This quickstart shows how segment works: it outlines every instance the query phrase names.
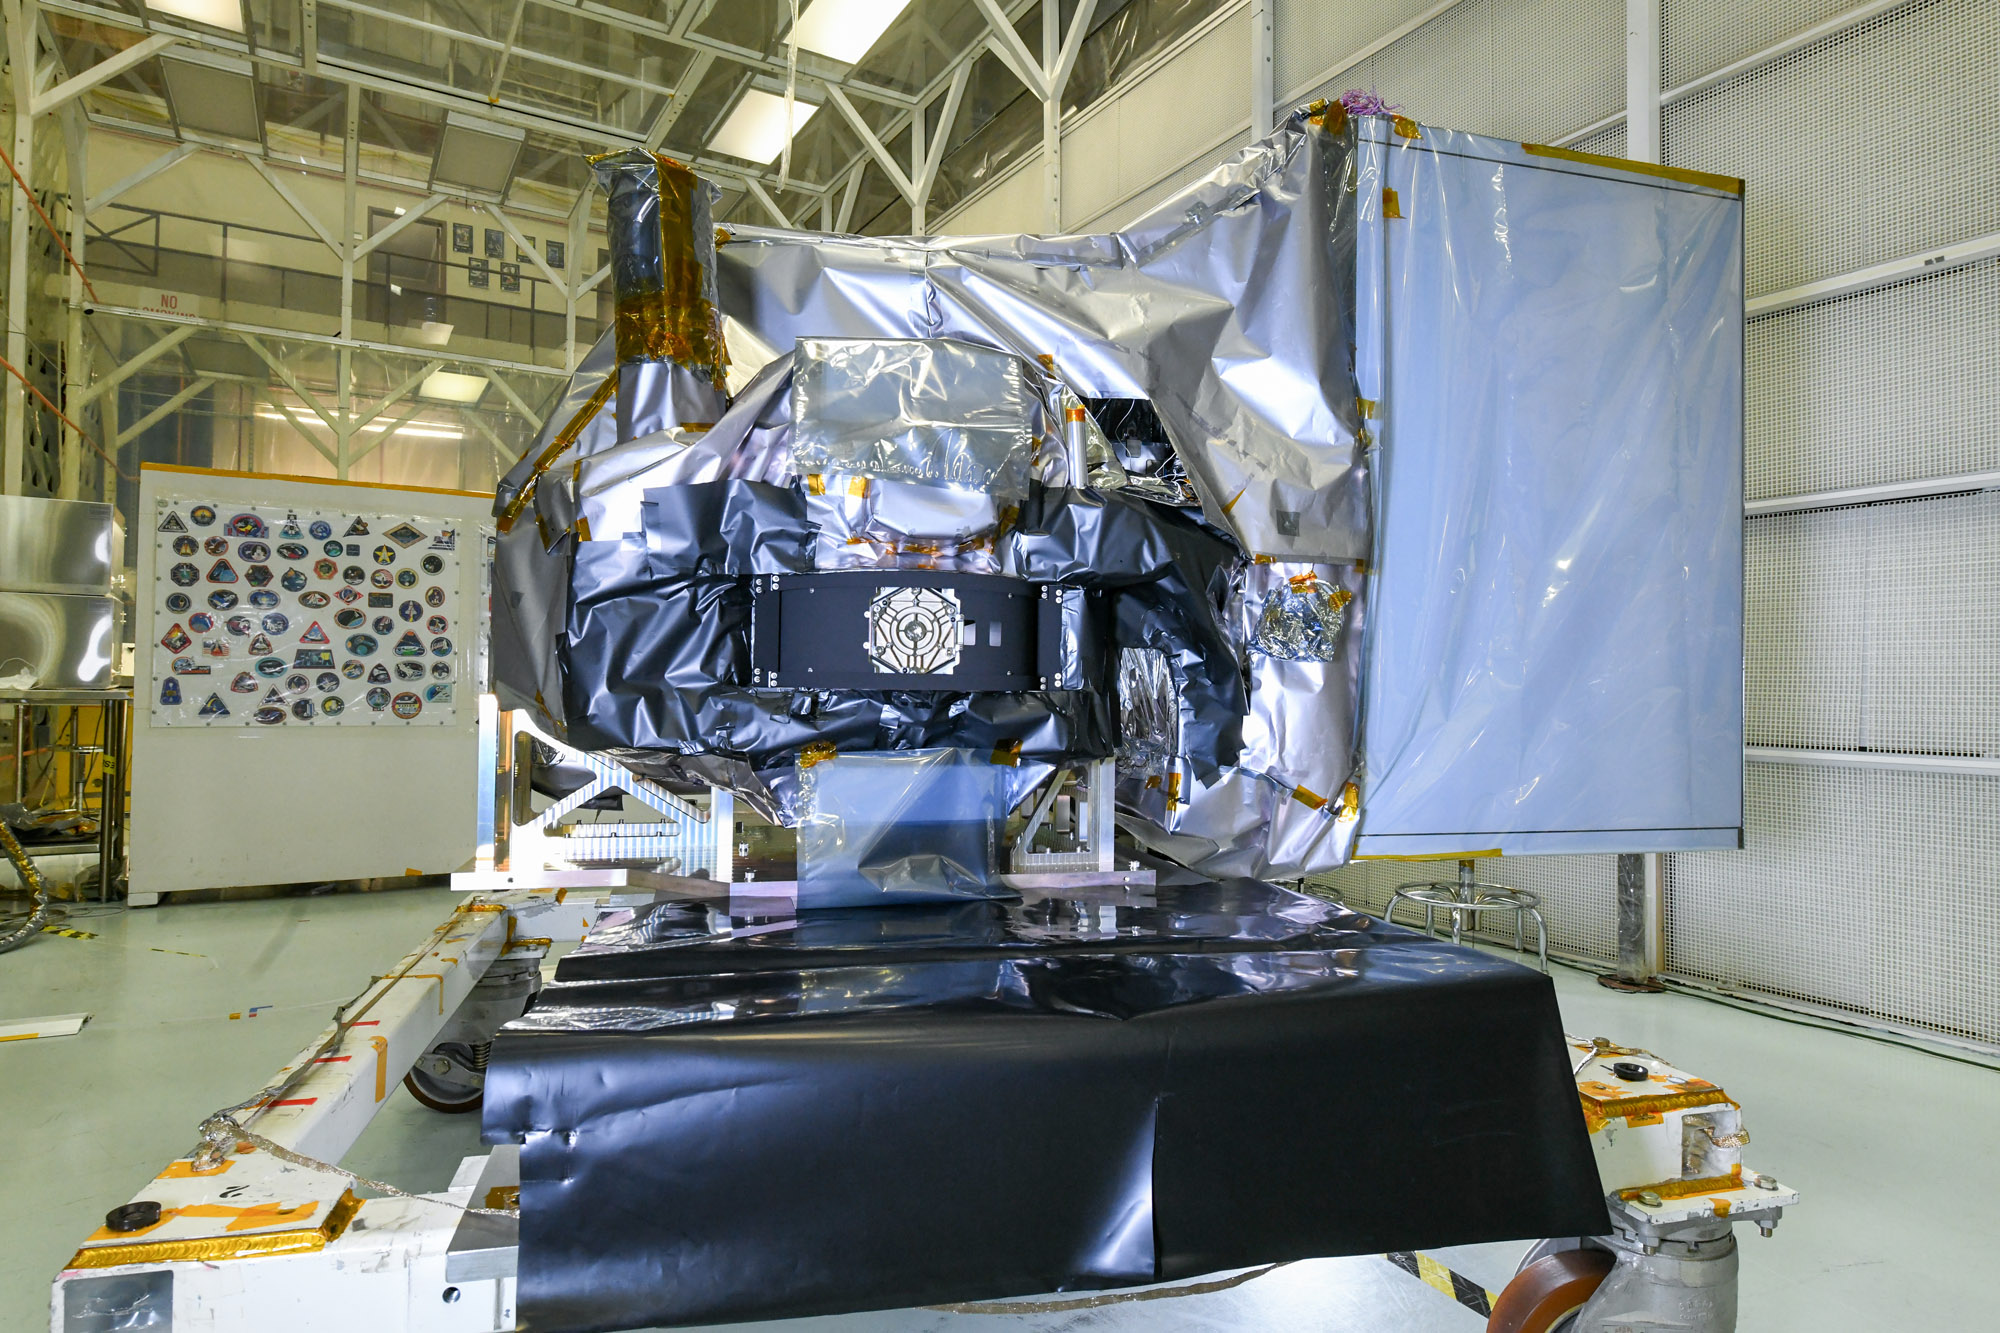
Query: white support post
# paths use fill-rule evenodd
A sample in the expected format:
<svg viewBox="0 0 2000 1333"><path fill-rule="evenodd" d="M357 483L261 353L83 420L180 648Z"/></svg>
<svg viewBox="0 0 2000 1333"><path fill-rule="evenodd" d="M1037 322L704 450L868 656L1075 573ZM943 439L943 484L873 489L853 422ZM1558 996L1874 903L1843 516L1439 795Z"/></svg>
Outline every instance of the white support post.
<svg viewBox="0 0 2000 1333"><path fill-rule="evenodd" d="M66 274L66 314L64 402L71 421L81 415L82 390L87 382L87 348L83 315L85 291L80 268L71 264ZM69 249L81 264L85 249L86 219L81 202L87 176L88 123L79 104L72 104L63 111L63 125L67 150ZM64 425L58 497L73 500L81 497L81 475L84 444L80 431Z"/></svg>
<svg viewBox="0 0 2000 1333"><path fill-rule="evenodd" d="M318 399L301 385L294 374L273 355L256 336L240 332L236 335L258 356L320 421L340 439L342 435L341 425L321 404ZM338 459L330 459L338 466Z"/></svg>
<svg viewBox="0 0 2000 1333"><path fill-rule="evenodd" d="M1627 0L1626 67L1627 78L1626 115L1627 143L1625 156L1633 160L1657 163L1661 161L1661 0Z"/></svg>
<svg viewBox="0 0 2000 1333"><path fill-rule="evenodd" d="M34 180L33 143L34 58L37 49L38 7L36 0L7 0L5 12L15 108L13 154L16 171L31 187ZM26 189L10 188L10 220L6 314L6 360L26 374L28 286L30 228L35 225ZM24 493L29 397L19 378L6 375L4 441L0 443L0 495Z"/></svg>
<svg viewBox="0 0 2000 1333"><path fill-rule="evenodd" d="M853 215L857 202L864 169L862 165L856 165L850 172L836 219L834 230L842 234L850 234Z"/></svg>
<svg viewBox="0 0 2000 1333"><path fill-rule="evenodd" d="M1273 41L1273 0L1250 0L1250 135L1253 140L1263 138L1272 133L1276 98Z"/></svg>
<svg viewBox="0 0 2000 1333"><path fill-rule="evenodd" d="M570 276L572 285L566 290L565 367L572 374L580 359L576 330L579 308L584 292L580 278L583 250L587 240L590 208L594 187L588 185L580 192L569 218L565 244L566 273Z"/></svg>
<svg viewBox="0 0 2000 1333"><path fill-rule="evenodd" d="M1044 178L1044 230L1050 234L1061 233L1061 99L1063 90L1049 77L1059 59L1061 27L1060 5L1046 1L1041 7L1042 29L1042 66L1044 77L1042 128L1042 166Z"/></svg>

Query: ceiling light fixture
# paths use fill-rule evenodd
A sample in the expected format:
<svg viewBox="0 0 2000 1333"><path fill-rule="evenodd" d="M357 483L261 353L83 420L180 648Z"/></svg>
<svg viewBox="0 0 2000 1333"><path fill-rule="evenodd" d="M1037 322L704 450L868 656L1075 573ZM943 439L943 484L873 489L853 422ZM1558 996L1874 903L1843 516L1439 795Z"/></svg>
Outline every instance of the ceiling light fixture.
<svg viewBox="0 0 2000 1333"><path fill-rule="evenodd" d="M183 45L160 53L159 62L177 127L219 137L263 144L263 126L254 67L249 61Z"/></svg>
<svg viewBox="0 0 2000 1333"><path fill-rule="evenodd" d="M200 24L241 34L246 31L242 0L146 0L146 8Z"/></svg>
<svg viewBox="0 0 2000 1333"><path fill-rule="evenodd" d="M799 18L796 37L797 46L851 65L859 62L907 7L911 0L813 0Z"/></svg>
<svg viewBox="0 0 2000 1333"><path fill-rule="evenodd" d="M426 378L418 392L421 398L464 405L476 404L487 389L489 382L484 376L437 370Z"/></svg>
<svg viewBox="0 0 2000 1333"><path fill-rule="evenodd" d="M710 150L763 165L772 162L780 155L788 138L784 126L785 98L752 88L745 93L709 145ZM816 104L794 101L790 135L795 136L819 109Z"/></svg>
<svg viewBox="0 0 2000 1333"><path fill-rule="evenodd" d="M430 182L434 194L443 185L496 198L504 196L513 177L525 139L525 129L477 118L454 111L447 113L432 166Z"/></svg>

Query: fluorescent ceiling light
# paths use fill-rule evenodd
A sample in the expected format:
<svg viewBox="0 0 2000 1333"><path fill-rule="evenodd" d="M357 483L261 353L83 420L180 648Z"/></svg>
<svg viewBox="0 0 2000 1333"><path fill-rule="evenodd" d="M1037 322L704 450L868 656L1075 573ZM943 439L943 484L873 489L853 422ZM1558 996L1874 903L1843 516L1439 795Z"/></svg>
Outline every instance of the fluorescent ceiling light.
<svg viewBox="0 0 2000 1333"><path fill-rule="evenodd" d="M251 62L184 45L161 53L159 61L178 128L226 138L263 143L263 124L259 108L255 72Z"/></svg>
<svg viewBox="0 0 2000 1333"><path fill-rule="evenodd" d="M464 435L462 430L431 423L418 422L395 427L395 435L419 438L463 440ZM289 424L290 420L278 412L259 411L256 415L258 419ZM382 433L390 430L391 423L377 422L360 427L362 431L369 433Z"/></svg>
<svg viewBox="0 0 2000 1333"><path fill-rule="evenodd" d="M746 92L709 145L711 150L760 164L769 164L781 154L787 138L784 127L784 98L752 88ZM794 101L791 134L795 136L819 108L816 104Z"/></svg>
<svg viewBox="0 0 2000 1333"><path fill-rule="evenodd" d="M495 197L504 195L512 179L525 138L525 129L448 111L432 165L431 186L434 193L439 186L451 186Z"/></svg>
<svg viewBox="0 0 2000 1333"><path fill-rule="evenodd" d="M146 7L157 12L172 15L205 25L240 33L246 31L241 0L146 0Z"/></svg>
<svg viewBox="0 0 2000 1333"><path fill-rule="evenodd" d="M472 404L477 403L489 385L486 377L439 370L427 377L418 392L423 398L460 404Z"/></svg>
<svg viewBox="0 0 2000 1333"><path fill-rule="evenodd" d="M796 45L850 65L858 63L909 4L909 0L813 0L799 18L796 33Z"/></svg>

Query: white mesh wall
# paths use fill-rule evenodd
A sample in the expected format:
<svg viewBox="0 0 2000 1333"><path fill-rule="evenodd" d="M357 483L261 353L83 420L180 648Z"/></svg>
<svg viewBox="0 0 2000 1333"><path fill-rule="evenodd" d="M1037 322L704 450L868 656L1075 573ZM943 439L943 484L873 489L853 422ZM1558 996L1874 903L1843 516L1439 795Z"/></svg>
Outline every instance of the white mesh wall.
<svg viewBox="0 0 2000 1333"><path fill-rule="evenodd" d="M1749 744L1783 747L1985 757L2000 755L2000 559L2000 492L1983 493L1751 519L1746 530L1746 700Z"/></svg>
<svg viewBox="0 0 2000 1333"><path fill-rule="evenodd" d="M1730 988L1833 1007L1883 1023L2000 1044L2000 778L1859 766L1750 764L1746 776L1746 850L1667 857L1667 952L1670 972ZM2000 0L1918 0L1665 109L1662 128L1669 163L1744 176L1747 183L1746 273L1753 296L2000 231ZM1753 518L1746 525L1746 707L1751 744L1876 756L2000 757L2000 494L1988 492ZM1757 319L1746 336L1746 491L1755 500L2000 468L2000 267L1987 261ZM1854 0L1666 0L1662 68L1668 87L1700 76L1852 7ZM1882 133L1881 89L1902 89L1893 119L1920 131Z"/></svg>
<svg viewBox="0 0 2000 1333"><path fill-rule="evenodd" d="M1433 0L1360 0L1356 3L1329 5L1320 0L1277 0L1272 22L1275 87L1280 98L1307 85L1316 85L1346 65L1350 56L1429 8Z"/></svg>
<svg viewBox="0 0 2000 1333"><path fill-rule="evenodd" d="M1625 100L1623 0L1465 0L1363 62L1346 69L1328 69L1310 96L1335 96L1349 88L1373 89L1419 122L1544 143L1621 109ZM1335 61L1396 26L1402 5L1358 6L1364 12L1382 11L1369 36L1328 57ZM1280 5L1277 32L1285 31L1288 9L1324 16L1334 7L1296 0ZM1287 56L1277 56L1282 74ZM1280 78L1280 88L1298 86Z"/></svg>
<svg viewBox="0 0 2000 1333"><path fill-rule="evenodd" d="M1247 86L1249 23L1247 9L1238 10L1112 99L1064 126L1062 161L1063 228L1075 231L1206 153L1215 143L1247 128L1249 109Z"/></svg>
<svg viewBox="0 0 2000 1333"><path fill-rule="evenodd" d="M1755 320L1746 329L1746 494L1754 499L2000 469L2000 263L1986 262Z"/></svg>
<svg viewBox="0 0 2000 1333"><path fill-rule="evenodd" d="M1616 963L1616 856L1548 856L1480 859L1476 878L1538 893L1549 931L1551 955L1607 968ZM1413 881L1455 882L1456 862L1446 861L1359 861L1314 881L1338 892L1345 902L1358 909L1380 912L1398 884ZM1479 937L1512 946L1514 918L1509 914L1492 916ZM1404 907L1397 917L1400 924L1421 926L1423 914ZM1441 913L1437 918L1440 932L1448 930L1449 923ZM1526 937L1532 949L1532 927Z"/></svg>
<svg viewBox="0 0 2000 1333"><path fill-rule="evenodd" d="M1672 971L1731 989L1800 1000L1983 1043L2000 1043L2000 986L1995 986L1995 960L2000 957L2000 888L1992 869L2000 860L2000 778L1751 763L1746 780L1746 851L1678 855L1668 858L1666 914L1668 952Z"/></svg>
<svg viewBox="0 0 2000 1333"><path fill-rule="evenodd" d="M2000 68L2000 0L1932 0L1897 10L1665 109L1662 135L1666 162L1746 179L1746 283L1751 297L2000 230L2000 96L1995 96L1994 71ZM1895 89L1893 105L1884 102L1884 89Z"/></svg>
<svg viewBox="0 0 2000 1333"><path fill-rule="evenodd" d="M1673 89L1753 55L1854 7L1860 0L1662 0L1662 88Z"/></svg>

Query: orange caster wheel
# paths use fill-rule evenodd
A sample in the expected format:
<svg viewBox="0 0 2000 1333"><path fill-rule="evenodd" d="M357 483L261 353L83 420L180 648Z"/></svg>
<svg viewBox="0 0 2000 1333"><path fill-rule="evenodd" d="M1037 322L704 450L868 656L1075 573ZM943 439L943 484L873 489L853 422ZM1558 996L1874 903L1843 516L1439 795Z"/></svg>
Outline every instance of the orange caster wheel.
<svg viewBox="0 0 2000 1333"><path fill-rule="evenodd" d="M1524 1266L1499 1295L1489 1319L1486 1333L1551 1333L1571 1318L1590 1298L1614 1266L1614 1257L1603 1249L1583 1248L1548 1254Z"/></svg>

